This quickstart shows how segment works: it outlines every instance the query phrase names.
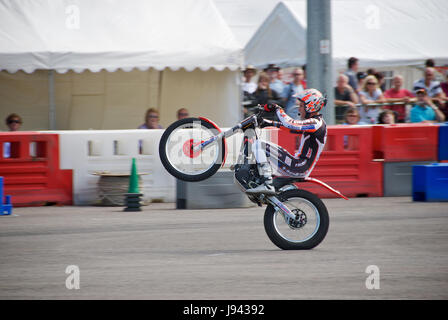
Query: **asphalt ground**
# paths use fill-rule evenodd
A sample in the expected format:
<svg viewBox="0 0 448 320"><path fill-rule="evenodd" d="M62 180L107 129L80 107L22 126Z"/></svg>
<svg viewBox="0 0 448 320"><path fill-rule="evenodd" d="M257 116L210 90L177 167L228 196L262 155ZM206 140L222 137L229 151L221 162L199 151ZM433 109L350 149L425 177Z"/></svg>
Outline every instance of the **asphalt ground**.
<svg viewBox="0 0 448 320"><path fill-rule="evenodd" d="M325 199L330 215L330 227L326 238L318 247L307 251L282 251L272 244L265 233L263 225L264 208L197 210L175 210L172 203L146 205L141 212L124 212L119 207L41 207L15 208L12 216L0 216L0 299L152 299L161 300L184 299L231 299L267 300L287 299L448 299L448 203L418 203L407 197L387 198ZM79 289L73 286L78 278Z"/></svg>

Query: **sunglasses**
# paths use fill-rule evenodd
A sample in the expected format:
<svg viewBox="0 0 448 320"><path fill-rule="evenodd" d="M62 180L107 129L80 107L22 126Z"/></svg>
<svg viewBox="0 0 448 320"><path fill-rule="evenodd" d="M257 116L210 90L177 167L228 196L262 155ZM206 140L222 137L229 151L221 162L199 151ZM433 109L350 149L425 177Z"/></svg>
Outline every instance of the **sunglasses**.
<svg viewBox="0 0 448 320"><path fill-rule="evenodd" d="M156 119L160 117L154 115L150 115L146 118Z"/></svg>
<svg viewBox="0 0 448 320"><path fill-rule="evenodd" d="M187 116L190 114L186 113L179 113L179 116Z"/></svg>
<svg viewBox="0 0 448 320"><path fill-rule="evenodd" d="M354 114L348 114L347 117L358 117L358 115Z"/></svg>
<svg viewBox="0 0 448 320"><path fill-rule="evenodd" d="M300 76L304 74L300 73L295 73L292 75L296 76Z"/></svg>
<svg viewBox="0 0 448 320"><path fill-rule="evenodd" d="M378 83L371 82L367 82L367 85L375 85Z"/></svg>
<svg viewBox="0 0 448 320"><path fill-rule="evenodd" d="M18 123L19 124L22 122L19 120L10 120L9 119L8 124Z"/></svg>

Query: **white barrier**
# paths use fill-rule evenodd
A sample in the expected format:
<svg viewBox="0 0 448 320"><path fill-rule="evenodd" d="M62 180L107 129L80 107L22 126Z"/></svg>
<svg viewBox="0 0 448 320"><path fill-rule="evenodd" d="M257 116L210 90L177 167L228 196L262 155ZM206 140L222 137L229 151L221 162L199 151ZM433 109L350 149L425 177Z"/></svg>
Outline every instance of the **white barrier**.
<svg viewBox="0 0 448 320"><path fill-rule="evenodd" d="M51 131L59 134L60 154L60 169L73 169L73 201L75 205L90 205L98 202L99 198L98 185L99 176L92 174L96 172L107 171L113 173L130 173L132 158L136 158L138 173L148 173L142 176L142 186L143 200L150 201L157 199L167 202L175 202L175 179L165 170L160 161L158 153L159 140L164 130L138 130L94 130L72 131Z"/></svg>
<svg viewBox="0 0 448 320"><path fill-rule="evenodd" d="M163 166L159 157L159 142L164 130L160 129L148 130L138 129L134 130L93 130L71 131L45 131L59 134L60 156L60 168L73 170L73 204L78 205L90 205L98 203L99 197L98 182L100 178L95 172L107 171L111 173L130 173L132 158L136 158L138 173L147 173L141 176L142 180L142 186L143 200L149 202L156 199L166 202L176 202L176 185L175 178L170 175ZM240 150L243 137L242 133L238 133L227 139L228 152L224 168L228 169L231 165L236 163ZM263 129L260 137L267 139L267 132Z"/></svg>

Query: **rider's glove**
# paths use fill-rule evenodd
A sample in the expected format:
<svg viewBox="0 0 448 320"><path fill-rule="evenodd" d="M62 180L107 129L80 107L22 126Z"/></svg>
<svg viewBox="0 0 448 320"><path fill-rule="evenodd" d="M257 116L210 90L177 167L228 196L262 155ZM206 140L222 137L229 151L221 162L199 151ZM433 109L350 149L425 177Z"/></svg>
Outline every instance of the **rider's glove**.
<svg viewBox="0 0 448 320"><path fill-rule="evenodd" d="M265 111L268 112L274 112L279 108L281 108L276 104L266 104L263 106Z"/></svg>
<svg viewBox="0 0 448 320"><path fill-rule="evenodd" d="M277 121L274 121L266 119L262 119L259 124L260 128L271 127L276 127L280 128L281 127L281 123Z"/></svg>

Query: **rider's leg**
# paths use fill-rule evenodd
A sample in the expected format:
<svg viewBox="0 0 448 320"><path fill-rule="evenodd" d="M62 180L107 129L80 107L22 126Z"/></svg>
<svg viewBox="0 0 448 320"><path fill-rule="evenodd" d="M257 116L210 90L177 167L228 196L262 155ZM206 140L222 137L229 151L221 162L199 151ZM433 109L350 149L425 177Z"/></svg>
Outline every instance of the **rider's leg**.
<svg viewBox="0 0 448 320"><path fill-rule="evenodd" d="M260 140L256 140L252 146L252 151L255 157L257 165L258 170L260 175L263 179L263 183L256 187L246 190L246 193L254 194L258 194L262 193L267 194L275 194L275 189L273 185L273 181L272 177L273 171L271 166L267 158L266 153L266 143Z"/></svg>

